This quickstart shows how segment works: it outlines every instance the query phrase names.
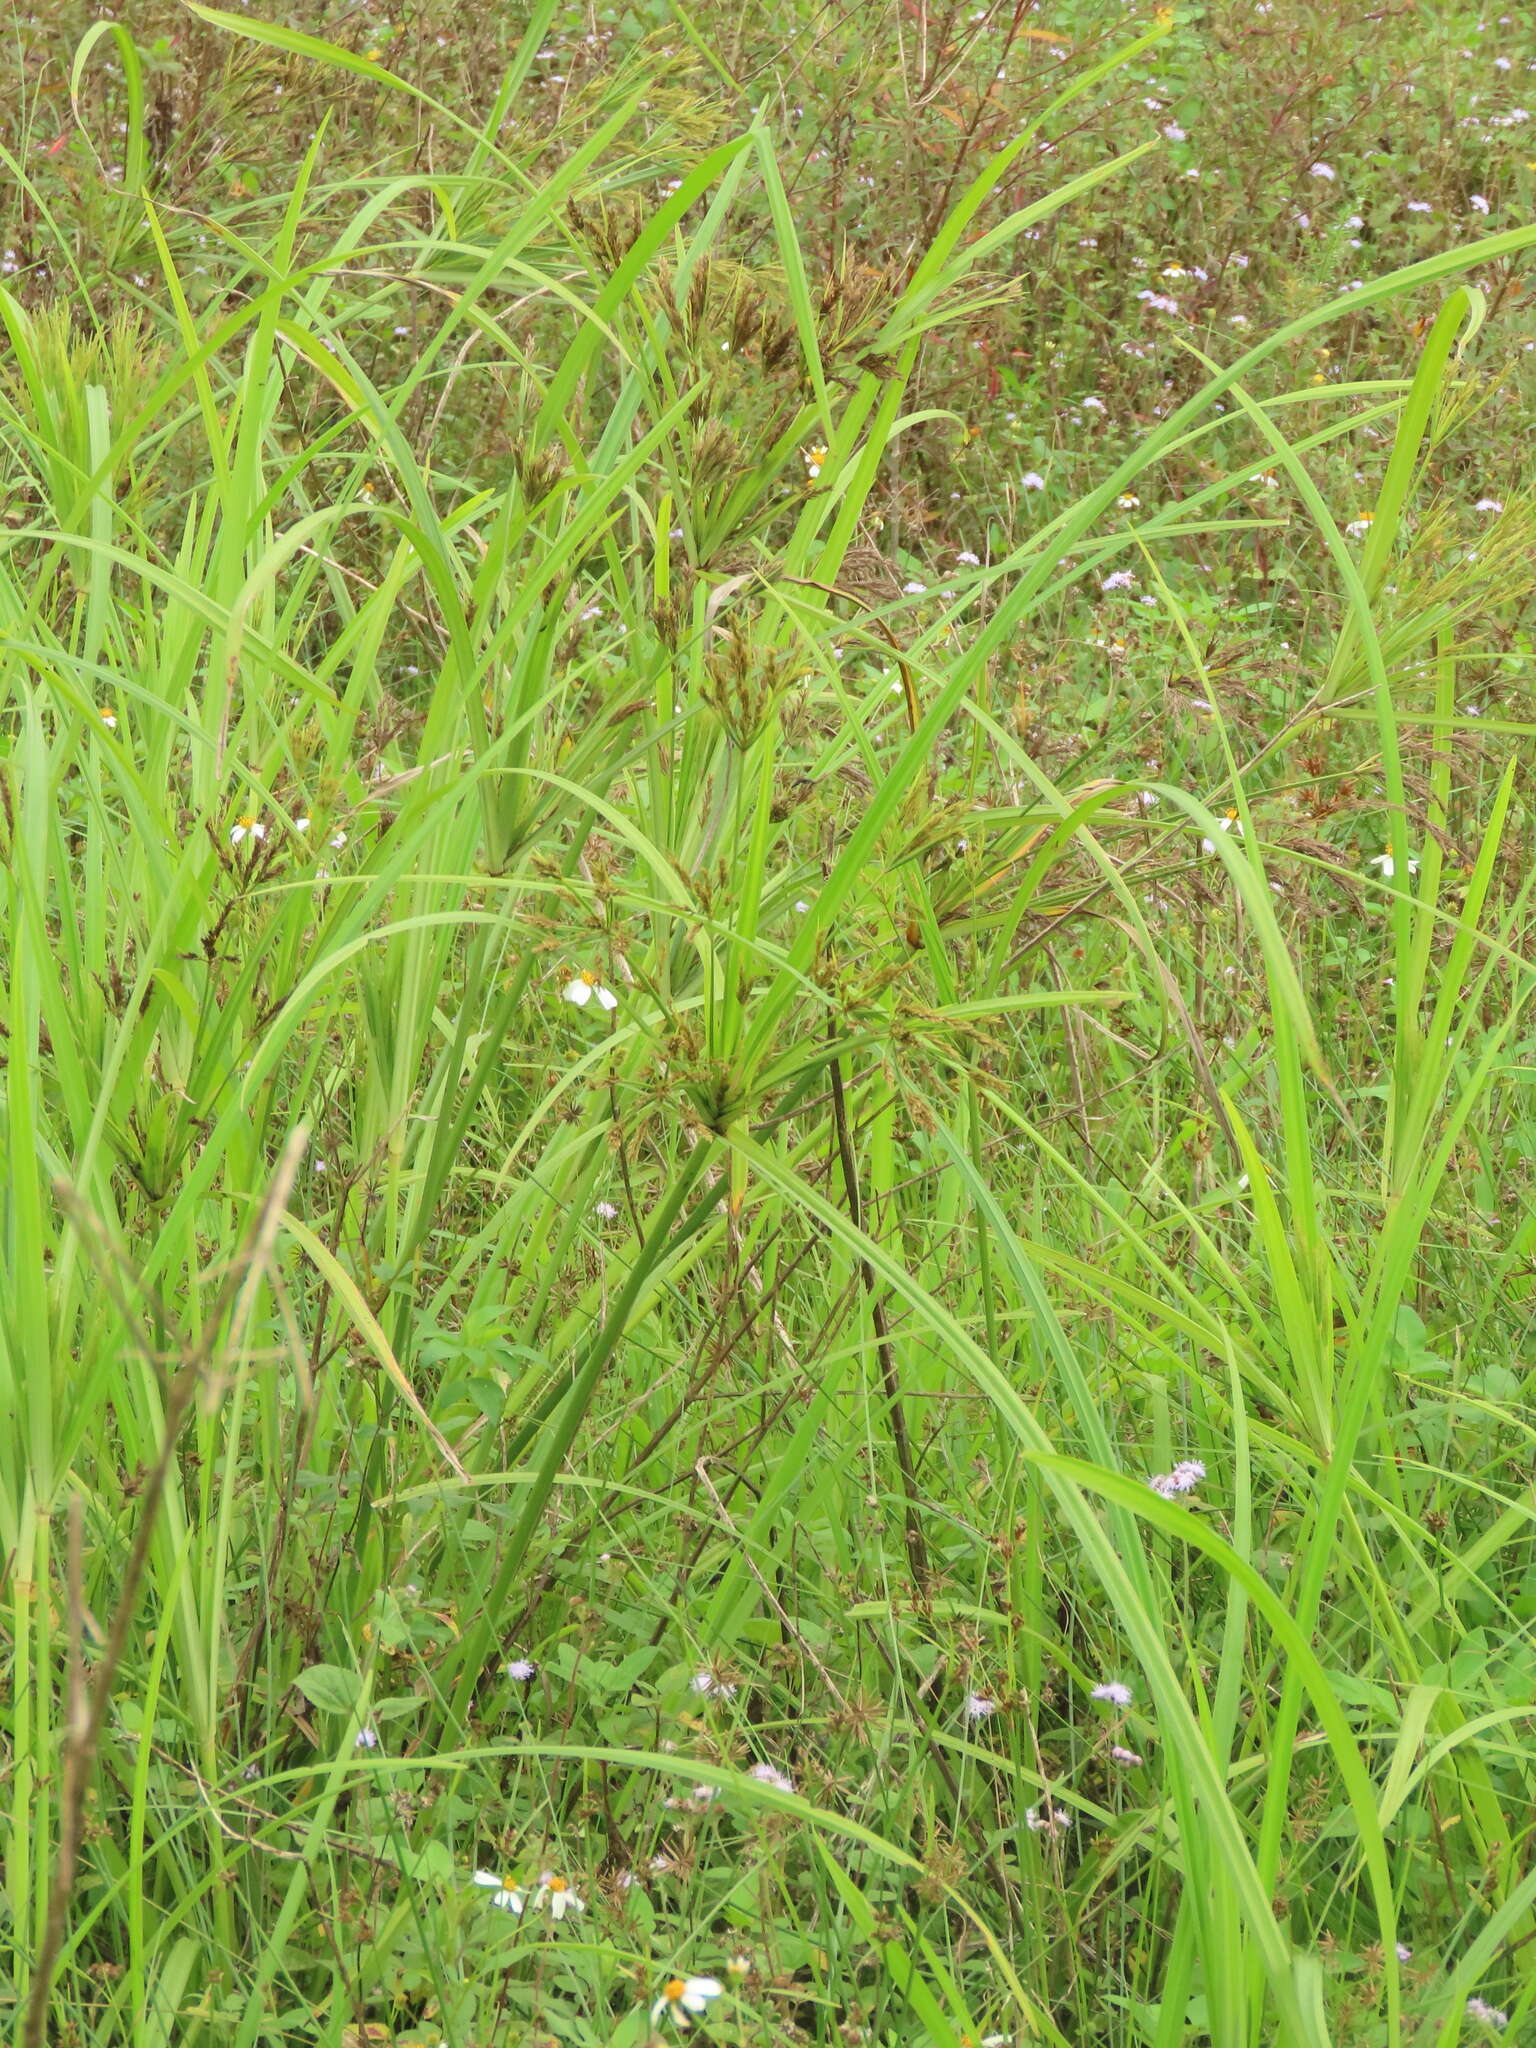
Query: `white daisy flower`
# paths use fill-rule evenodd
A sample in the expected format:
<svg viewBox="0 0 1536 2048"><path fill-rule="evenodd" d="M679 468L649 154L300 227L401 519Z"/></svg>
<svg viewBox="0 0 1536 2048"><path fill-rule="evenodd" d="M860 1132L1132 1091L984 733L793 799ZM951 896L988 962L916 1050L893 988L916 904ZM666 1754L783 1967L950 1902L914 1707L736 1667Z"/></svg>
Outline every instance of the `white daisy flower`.
<svg viewBox="0 0 1536 2048"><path fill-rule="evenodd" d="M660 1994L651 2007L651 2021L654 2026L669 2016L683 2030L691 2025L690 2015L696 2017L704 2015L711 2000L723 1994L724 1987L720 1981L711 1977L674 1977L665 1983Z"/></svg>
<svg viewBox="0 0 1536 2048"><path fill-rule="evenodd" d="M473 1881L476 1886L492 1890L491 1906L519 1915L523 1912L526 1901L524 1893L511 1877L498 1875L490 1871L476 1870L473 1875Z"/></svg>
<svg viewBox="0 0 1536 2048"><path fill-rule="evenodd" d="M1119 508L1125 510L1139 509L1141 504L1139 496L1134 493L1128 492L1121 494L1117 501Z"/></svg>
<svg viewBox="0 0 1536 2048"><path fill-rule="evenodd" d="M1244 836L1242 823L1235 809L1230 809L1221 819L1217 820L1217 830L1222 833L1235 833L1239 838ZM1207 836L1201 839L1202 852L1212 856L1217 850L1217 841Z"/></svg>
<svg viewBox="0 0 1536 2048"><path fill-rule="evenodd" d="M1041 1808L1031 1807L1026 1810L1025 1821L1030 1831L1055 1836L1065 1832L1069 1824L1066 1813L1047 1802Z"/></svg>
<svg viewBox="0 0 1536 2048"><path fill-rule="evenodd" d="M705 1697L713 1697L728 1701L736 1696L738 1689L737 1683L723 1679L707 1668L696 1671L690 1682L690 1691Z"/></svg>
<svg viewBox="0 0 1536 2048"><path fill-rule="evenodd" d="M1389 851L1372 857L1366 864L1379 868L1384 879L1391 880L1395 874L1395 858ZM1408 869L1410 876L1418 872L1420 863L1417 857L1410 855L1408 859Z"/></svg>
<svg viewBox="0 0 1536 2048"><path fill-rule="evenodd" d="M569 982L562 991L563 999L578 1007L584 1007L595 997L602 1010L610 1012L617 1007L618 998L590 972L584 971Z"/></svg>
<svg viewBox="0 0 1536 2048"><path fill-rule="evenodd" d="M1366 513L1353 520L1346 525L1345 532L1349 538L1359 538L1365 535L1370 529L1374 522L1374 514Z"/></svg>
<svg viewBox="0 0 1536 2048"><path fill-rule="evenodd" d="M240 818L231 829L229 837L231 845L239 845L248 839L255 841L264 841L267 835L267 827L257 816L248 815Z"/></svg>
<svg viewBox="0 0 1536 2048"><path fill-rule="evenodd" d="M547 1907L552 1919L558 1923L569 1912L580 1913L585 1910L585 1902L574 1892L565 1878L547 1871L541 1874L540 1883L532 1902L536 1911Z"/></svg>
<svg viewBox="0 0 1536 2048"><path fill-rule="evenodd" d="M116 730L118 723L117 715L112 710L100 710L98 714L101 723L110 730Z"/></svg>

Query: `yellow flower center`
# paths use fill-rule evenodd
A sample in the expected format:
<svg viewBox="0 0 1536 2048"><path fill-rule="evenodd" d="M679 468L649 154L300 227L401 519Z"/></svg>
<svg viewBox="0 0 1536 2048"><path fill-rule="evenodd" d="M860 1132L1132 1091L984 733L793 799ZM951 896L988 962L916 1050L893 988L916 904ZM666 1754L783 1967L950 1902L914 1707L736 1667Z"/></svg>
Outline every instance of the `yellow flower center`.
<svg viewBox="0 0 1536 2048"><path fill-rule="evenodd" d="M674 2003L681 2001L686 1991L686 1984L684 1980L674 1978L665 1983L663 1995L668 2001Z"/></svg>
<svg viewBox="0 0 1536 2048"><path fill-rule="evenodd" d="M511 1875L504 1875L500 1881L502 1889L513 1893L517 1888L516 1878Z"/></svg>
<svg viewBox="0 0 1536 2048"><path fill-rule="evenodd" d="M1228 808L1225 815L1229 822L1235 822L1238 818L1239 814L1236 808Z"/></svg>
<svg viewBox="0 0 1536 2048"><path fill-rule="evenodd" d="M560 1877L554 1877L549 1880L549 1890L553 1893L563 1893L569 1889L568 1882Z"/></svg>

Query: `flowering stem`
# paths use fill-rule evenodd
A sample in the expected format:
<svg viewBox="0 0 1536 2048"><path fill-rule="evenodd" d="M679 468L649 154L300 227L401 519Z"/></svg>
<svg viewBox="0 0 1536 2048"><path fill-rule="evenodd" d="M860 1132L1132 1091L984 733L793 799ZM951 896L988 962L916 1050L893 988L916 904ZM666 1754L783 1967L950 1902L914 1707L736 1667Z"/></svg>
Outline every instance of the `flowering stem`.
<svg viewBox="0 0 1536 2048"><path fill-rule="evenodd" d="M919 1515L917 1477L883 1303L877 1289L874 1271L867 1259L859 1258L861 1278L869 1300L882 1381L905 1498L904 1521L907 1552L916 1587L926 1589L929 1583L929 1564ZM862 1204L846 1109L846 1101L839 1059L834 1056L828 1066L837 1143L850 1220L855 1230L863 1230Z"/></svg>
<svg viewBox="0 0 1536 2048"><path fill-rule="evenodd" d="M493 1587L468 1638L447 1719L457 1741L466 1739L465 1718L469 1701L512 1586L521 1568L530 1540L546 1508L562 1466L608 1365L626 1330L638 1299L667 1255L696 1231L717 1206L718 1197L713 1187L673 1233L693 1185L713 1153L716 1139L704 1133L680 1166L675 1183L652 1215L651 1227L624 1284L577 1375L554 1414L514 1532L505 1549Z"/></svg>

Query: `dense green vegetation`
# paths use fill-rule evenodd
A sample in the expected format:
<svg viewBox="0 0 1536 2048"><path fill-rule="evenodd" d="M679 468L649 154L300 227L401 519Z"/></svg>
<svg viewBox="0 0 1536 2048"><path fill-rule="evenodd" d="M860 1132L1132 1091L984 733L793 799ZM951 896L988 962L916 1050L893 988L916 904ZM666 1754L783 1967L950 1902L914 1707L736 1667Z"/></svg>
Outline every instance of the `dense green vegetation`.
<svg viewBox="0 0 1536 2048"><path fill-rule="evenodd" d="M1224 0L1145 13L1112 0L782 2L336 10L291 4L15 15L0 239L5 516L0 557L0 1858L0 2002L17 2043L638 2046L687 2028L720 2043L1348 2048L1526 2038L1536 2002L1532 995L1530 313L1536 40L1524 15Z"/></svg>

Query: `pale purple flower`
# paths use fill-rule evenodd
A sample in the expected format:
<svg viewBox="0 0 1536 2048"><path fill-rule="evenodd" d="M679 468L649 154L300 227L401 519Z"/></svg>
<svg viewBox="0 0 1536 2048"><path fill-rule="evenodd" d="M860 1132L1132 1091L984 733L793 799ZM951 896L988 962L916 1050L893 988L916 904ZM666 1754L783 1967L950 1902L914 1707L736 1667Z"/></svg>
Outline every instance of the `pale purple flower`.
<svg viewBox="0 0 1536 2048"><path fill-rule="evenodd" d="M1111 1759L1122 1766L1132 1767L1141 1766L1144 1761L1143 1757L1135 1751L1120 1745L1113 1745L1109 1752Z"/></svg>
<svg viewBox="0 0 1536 2048"><path fill-rule="evenodd" d="M1490 213L1490 202L1484 195L1473 193L1469 199L1469 205L1475 212L1485 216Z"/></svg>
<svg viewBox="0 0 1536 2048"><path fill-rule="evenodd" d="M1333 167L1324 161L1319 160L1313 163L1310 168L1312 176L1332 183L1336 178L1336 173Z"/></svg>
<svg viewBox="0 0 1536 2048"><path fill-rule="evenodd" d="M1044 477L1037 472L1028 471L1021 478L1021 488L1027 491L1040 491L1046 487Z"/></svg>
<svg viewBox="0 0 1536 2048"><path fill-rule="evenodd" d="M1491 496L1486 496L1477 500L1474 509L1479 512L1495 514L1502 513L1504 509L1503 501Z"/></svg>
<svg viewBox="0 0 1536 2048"><path fill-rule="evenodd" d="M991 1716L996 1710L996 1701L990 1697L972 1691L966 1696L965 1707L966 1718L972 1722L983 1720Z"/></svg>
<svg viewBox="0 0 1536 2048"><path fill-rule="evenodd" d="M1494 2007L1480 1997L1472 1996L1467 2001L1465 2010L1470 2017L1481 2020L1495 2031L1503 2031L1508 2025L1508 2014L1502 2010Z"/></svg>
<svg viewBox="0 0 1536 2048"><path fill-rule="evenodd" d="M504 1667L505 1675L515 1683L524 1684L532 1680L537 1672L538 1666L533 1660L519 1657L508 1662Z"/></svg>
<svg viewBox="0 0 1536 2048"><path fill-rule="evenodd" d="M1171 121L1163 125L1162 132L1167 139L1173 142L1182 142L1187 140L1187 131L1176 122Z"/></svg>
<svg viewBox="0 0 1536 2048"><path fill-rule="evenodd" d="M1105 592L1134 587L1136 579L1134 573L1126 568L1112 573L1101 580L1100 589Z"/></svg>
<svg viewBox="0 0 1536 2048"><path fill-rule="evenodd" d="M1064 1833L1070 1824L1065 1812L1046 1800L1039 1808L1031 1807L1026 1810L1025 1818L1027 1827L1033 1832L1046 1834L1054 1837Z"/></svg>
<svg viewBox="0 0 1536 2048"><path fill-rule="evenodd" d="M1126 1708L1132 1703L1133 1695L1130 1687L1119 1681L1107 1681L1093 1687L1090 1694L1090 1698Z"/></svg>
<svg viewBox="0 0 1536 2048"><path fill-rule="evenodd" d="M378 1749L380 1739L376 1730L369 1724L359 1729L354 1739L354 1747L359 1750L372 1751Z"/></svg>
<svg viewBox="0 0 1536 2048"><path fill-rule="evenodd" d="M1400 1963L1406 1963L1411 1960L1413 1952L1411 1946L1398 1941L1395 1945L1395 1951L1397 1959Z"/></svg>
<svg viewBox="0 0 1536 2048"><path fill-rule="evenodd" d="M1170 1473L1156 1475L1148 1481L1150 1488L1164 1498L1172 1498L1189 1492L1206 1477L1206 1469L1203 1463L1197 1460L1180 1460Z"/></svg>
<svg viewBox="0 0 1536 2048"><path fill-rule="evenodd" d="M794 1782L790 1776L771 1763L764 1761L753 1765L747 1774L750 1778L787 1794L793 1794L796 1790Z"/></svg>

